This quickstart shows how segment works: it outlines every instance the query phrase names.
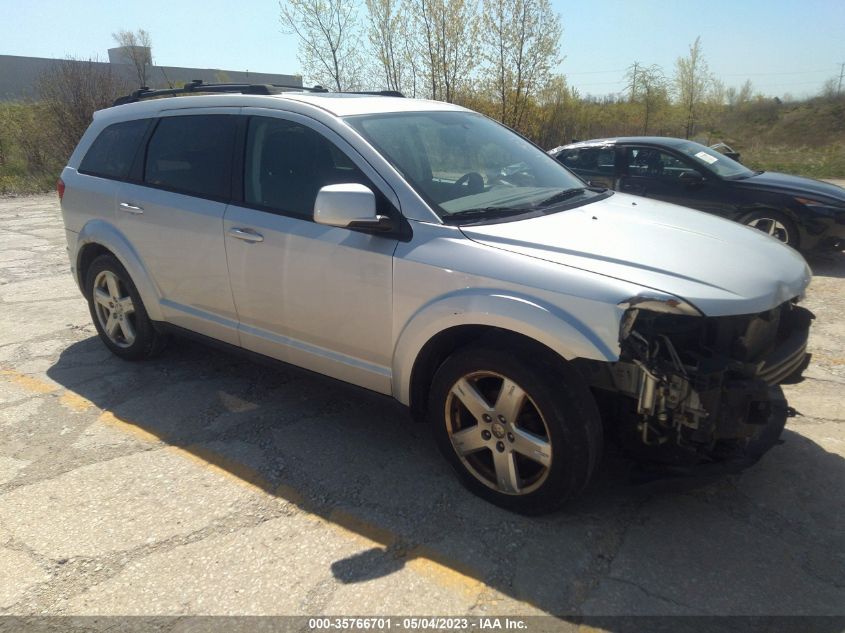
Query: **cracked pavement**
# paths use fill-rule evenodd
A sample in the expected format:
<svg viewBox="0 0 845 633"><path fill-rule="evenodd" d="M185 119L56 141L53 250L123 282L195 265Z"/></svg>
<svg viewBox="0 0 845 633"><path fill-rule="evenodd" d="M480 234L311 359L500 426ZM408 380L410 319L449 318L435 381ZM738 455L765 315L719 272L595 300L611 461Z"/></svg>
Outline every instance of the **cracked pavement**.
<svg viewBox="0 0 845 633"><path fill-rule="evenodd" d="M679 480L633 483L628 462L609 456L586 496L554 515L532 519L510 514L471 496L457 483L426 432L399 406L376 395L291 368L268 367L190 342L175 340L159 359L131 364L113 357L96 337L86 304L70 276L58 203L53 195L0 199L0 614L117 615L132 614L559 615L565 618L589 615L845 615L845 318L845 252L810 258L816 276L804 304L817 314L810 343L813 360L802 383L783 387L793 411L780 444L746 472L697 481Z"/></svg>

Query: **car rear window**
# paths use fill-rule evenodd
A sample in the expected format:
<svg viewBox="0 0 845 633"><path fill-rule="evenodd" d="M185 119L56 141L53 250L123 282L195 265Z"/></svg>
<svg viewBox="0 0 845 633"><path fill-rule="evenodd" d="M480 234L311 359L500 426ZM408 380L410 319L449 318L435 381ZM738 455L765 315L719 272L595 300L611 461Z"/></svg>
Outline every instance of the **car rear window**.
<svg viewBox="0 0 845 633"><path fill-rule="evenodd" d="M144 183L182 193L217 199L228 199L231 186L230 166L237 122L236 115L195 115L166 117L161 119L150 140L145 163Z"/></svg>
<svg viewBox="0 0 845 633"><path fill-rule="evenodd" d="M85 174L114 179L127 179L135 156L149 124L149 119L140 119L113 124L105 128L94 141L81 163L79 171Z"/></svg>

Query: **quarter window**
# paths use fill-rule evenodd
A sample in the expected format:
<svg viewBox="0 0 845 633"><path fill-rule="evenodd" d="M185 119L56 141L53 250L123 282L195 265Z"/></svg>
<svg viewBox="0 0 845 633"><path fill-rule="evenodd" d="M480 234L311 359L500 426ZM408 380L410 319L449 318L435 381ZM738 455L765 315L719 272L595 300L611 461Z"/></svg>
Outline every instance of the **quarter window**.
<svg viewBox="0 0 845 633"><path fill-rule="evenodd" d="M106 178L123 180L127 178L139 146L149 124L149 119L140 119L113 124L107 127L100 133L93 143L80 164L79 172Z"/></svg>
<svg viewBox="0 0 845 633"><path fill-rule="evenodd" d="M250 122L247 138L244 187L245 203L291 215L311 219L317 194L320 188L327 185L345 183L359 183L372 187L368 180L343 151L320 134L308 127L286 120L263 117L253 117Z"/></svg>
<svg viewBox="0 0 845 633"><path fill-rule="evenodd" d="M234 115L198 115L166 117L161 119L149 143L145 165L144 181L151 185L189 194L216 199L228 199L231 185L230 166L237 120Z"/></svg>

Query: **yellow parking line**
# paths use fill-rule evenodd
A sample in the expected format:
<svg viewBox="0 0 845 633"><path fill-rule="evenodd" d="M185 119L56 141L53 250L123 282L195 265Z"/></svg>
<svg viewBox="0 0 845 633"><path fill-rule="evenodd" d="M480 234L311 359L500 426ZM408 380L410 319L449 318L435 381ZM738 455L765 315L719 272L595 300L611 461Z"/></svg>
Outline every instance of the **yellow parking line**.
<svg viewBox="0 0 845 633"><path fill-rule="evenodd" d="M47 394L62 391L59 401L63 406L73 411L81 412L95 406L91 401L76 393L71 391L64 390L59 386L54 383L37 378L30 375L7 369L0 369L0 376L4 377L6 381L28 392L35 394Z"/></svg>
<svg viewBox="0 0 845 633"><path fill-rule="evenodd" d="M65 407L73 411L82 412L87 410L95 406L93 402L76 393L69 391L65 391L60 397L59 402Z"/></svg>
<svg viewBox="0 0 845 633"><path fill-rule="evenodd" d="M12 370L0 369L0 376L6 377L7 381L29 392L39 394L44 394L54 392L60 390L59 386L33 377L29 375L20 373Z"/></svg>
<svg viewBox="0 0 845 633"><path fill-rule="evenodd" d="M204 446L190 445L185 447L169 446L165 449L184 457L199 465L258 492L282 499L296 506L309 518L344 536L371 546L377 545L387 549L402 543L401 537L390 530L371 523L343 510L321 508L310 502L297 490L286 484L276 485L263 478L259 472ZM453 590L458 589L468 596L476 596L485 586L470 569L459 570L459 565L426 547L416 546L403 553L398 553L406 562L407 567L422 576L440 585ZM33 394L51 394L61 391L60 404L69 410L80 413L96 407L94 403L76 393L49 382L12 370L0 369L0 377ZM97 422L118 429L143 441L152 443L167 442L167 438L117 416L106 409L97 418Z"/></svg>
<svg viewBox="0 0 845 633"><path fill-rule="evenodd" d="M156 443L163 440L160 436L154 433L141 428L139 426L126 421L116 416L110 411L105 411L98 416L97 421L101 423L118 429L132 435L141 440L147 442Z"/></svg>

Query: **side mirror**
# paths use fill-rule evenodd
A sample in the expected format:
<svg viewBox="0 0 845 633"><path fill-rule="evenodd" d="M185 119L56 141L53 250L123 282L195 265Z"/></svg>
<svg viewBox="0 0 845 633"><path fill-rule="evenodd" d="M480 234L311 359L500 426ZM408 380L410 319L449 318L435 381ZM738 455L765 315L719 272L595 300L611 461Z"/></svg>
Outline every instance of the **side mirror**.
<svg viewBox="0 0 845 633"><path fill-rule="evenodd" d="M343 228L368 230L378 232L393 231L394 225L390 217L377 215L375 194L366 186L356 183L345 183L324 186L319 191L316 198L314 208L314 221L320 224Z"/></svg>

